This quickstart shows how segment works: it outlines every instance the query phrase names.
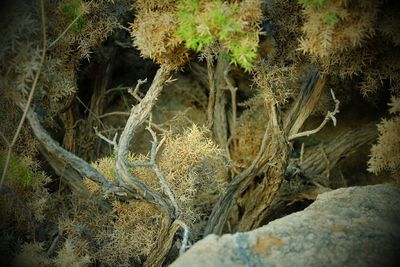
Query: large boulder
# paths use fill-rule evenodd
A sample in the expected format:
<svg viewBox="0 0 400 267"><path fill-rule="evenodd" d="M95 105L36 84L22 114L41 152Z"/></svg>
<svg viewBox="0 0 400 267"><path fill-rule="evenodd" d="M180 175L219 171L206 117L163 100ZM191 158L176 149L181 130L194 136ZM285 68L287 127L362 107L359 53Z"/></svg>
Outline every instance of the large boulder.
<svg viewBox="0 0 400 267"><path fill-rule="evenodd" d="M303 211L295 213L274 221L258 229L246 233L226 234L222 236L210 235L197 243L183 255L176 260L171 267L204 266L312 266L398 266L396 260L398 253L400 256L400 188L394 185L384 184L381 185L345 188L332 191L319 195L316 201Z"/></svg>

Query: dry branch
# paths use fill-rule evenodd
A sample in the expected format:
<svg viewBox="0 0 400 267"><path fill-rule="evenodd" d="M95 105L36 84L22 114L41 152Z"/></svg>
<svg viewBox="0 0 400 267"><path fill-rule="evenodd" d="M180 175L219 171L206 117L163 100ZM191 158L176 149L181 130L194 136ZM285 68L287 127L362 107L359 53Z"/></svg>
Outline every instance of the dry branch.
<svg viewBox="0 0 400 267"><path fill-rule="evenodd" d="M237 146L236 138L237 138L236 134L236 130L237 126L236 127L237 117L237 104L236 95L238 88L234 86L231 80L228 76L230 70L230 66L228 66L226 70L224 72L224 79L231 94L231 99L232 115L230 128L231 130L231 138L234 149L235 150L237 149L236 144Z"/></svg>
<svg viewBox="0 0 400 267"><path fill-rule="evenodd" d="M207 67L208 84L209 88L209 97L207 111L208 129L212 129L214 121L214 117L215 95L216 90L215 87L215 80L213 66L213 57L209 51L207 57L206 55Z"/></svg>
<svg viewBox="0 0 400 267"><path fill-rule="evenodd" d="M205 236L212 233L217 234L221 234L224 226L227 220L235 200L236 200L240 193L244 191L252 182L252 178L256 176L265 163L265 154L267 145L271 140L270 129L268 126L265 132L263 138L258 154L249 167L234 177L232 181L229 185L224 194L217 202L214 207L207 224L204 233ZM274 108L272 103L270 107Z"/></svg>
<svg viewBox="0 0 400 267"><path fill-rule="evenodd" d="M166 65L161 65L155 76L153 81L149 89L143 99L136 106L132 107L131 112L124 129L119 139L116 160L116 171L119 184L133 193L137 193L139 197L162 206L169 211L170 216L174 217L174 208L168 203L164 199L161 195L147 186L137 178L132 175L128 168L128 163L129 147L135 133L138 129L148 117L165 83L169 80L171 69Z"/></svg>
<svg viewBox="0 0 400 267"><path fill-rule="evenodd" d="M144 264L145 267L162 266L173 244L175 235L178 230L180 226L174 223L171 223L171 219L168 215L163 216L163 220L160 233L157 244L155 248L149 256Z"/></svg>
<svg viewBox="0 0 400 267"><path fill-rule="evenodd" d="M238 227L239 231L244 231L253 229L261 224L266 215L280 187L286 167L290 146L286 138L290 133L297 132L314 109L318 102L325 83L325 78L319 76L317 71L311 70L309 75L309 79L294 103L284 127L282 128L281 119L279 109L273 101L266 103L267 112L271 115L258 153L250 167L234 177L224 194L218 201L214 207L205 230L205 235L212 233L217 234L221 234L224 226L229 216L231 210L238 198L246 192L248 197L244 201L244 213ZM254 182L253 178L261 173L264 173L261 183L255 186L253 190L248 188Z"/></svg>
<svg viewBox="0 0 400 267"><path fill-rule="evenodd" d="M302 173L302 180L293 187L282 187L267 214L266 214L264 223L268 222L272 219L287 206L296 201L315 200L318 194L323 191L330 190L330 185L327 177L323 177L325 172L334 170L340 160L358 151L361 146L372 143L377 136L375 123L369 123L369 124L353 129L349 129L345 132L341 133L328 144L323 147L327 158L329 158L329 166L325 164L325 158L321 154L318 148L316 148L304 155L303 161L300 165ZM325 182L321 182L321 176ZM291 179L297 179L295 176Z"/></svg>
<svg viewBox="0 0 400 267"><path fill-rule="evenodd" d="M227 149L228 135L228 127L226 113L226 103L227 101L225 93L226 83L225 85L224 73L228 65L228 60L224 59L221 52L221 54L218 59L218 60L214 76L215 82L216 98L213 113L214 117L213 118L213 130L215 138L219 146L224 149Z"/></svg>
<svg viewBox="0 0 400 267"><path fill-rule="evenodd" d="M333 169L342 158L349 155L357 150L361 146L365 144L373 142L377 136L375 123L369 123L362 127L354 129L350 129L346 132L342 133L330 142L329 145L324 146L324 151L326 156L329 160L329 164L326 164L326 159L321 154L320 150L316 149L309 153L305 153L302 165L301 165L307 176L310 177L317 176L324 173L328 167L329 171Z"/></svg>
<svg viewBox="0 0 400 267"><path fill-rule="evenodd" d="M74 154L62 148L47 132L42 126L38 118L36 113L30 108L27 113L27 118L35 136L39 141L49 156L53 157L63 164L67 165L75 170L79 174L81 178L86 177L102 185L105 193L111 193L122 194L124 195L120 188L115 186L101 174L88 163L80 158ZM21 110L26 105L20 104ZM68 177L64 177L67 179L68 183Z"/></svg>
<svg viewBox="0 0 400 267"><path fill-rule="evenodd" d="M336 99L334 92L331 89L331 94L333 99L335 103L335 107L333 111L328 111L327 114L321 124L316 128L315 129L302 132L289 136L288 140L291 141L295 139L300 137L309 136L318 132L324 127L329 120L332 120L335 127L336 125L336 120L335 116L338 112L339 114L339 109L340 101Z"/></svg>
<svg viewBox="0 0 400 267"><path fill-rule="evenodd" d="M300 94L296 98L295 102L293 104L289 114L285 122L284 129L287 136L292 136L298 133L301 128L306 120L310 115L313 111L318 103L326 82L326 77L319 74L317 70L311 69L309 72L307 82Z"/></svg>
<svg viewBox="0 0 400 267"><path fill-rule="evenodd" d="M163 190L167 195L174 209L174 213L173 213L175 218L179 217L180 211L177 204L175 197L170 188L167 182L163 173L158 166L156 162L156 157L159 150L165 139L164 139L159 143L157 139L157 137L154 131L148 125L147 130L149 131L153 138L151 150L150 155L150 161L146 162L127 162L126 164L130 167L146 167L151 168L159 179L160 184Z"/></svg>

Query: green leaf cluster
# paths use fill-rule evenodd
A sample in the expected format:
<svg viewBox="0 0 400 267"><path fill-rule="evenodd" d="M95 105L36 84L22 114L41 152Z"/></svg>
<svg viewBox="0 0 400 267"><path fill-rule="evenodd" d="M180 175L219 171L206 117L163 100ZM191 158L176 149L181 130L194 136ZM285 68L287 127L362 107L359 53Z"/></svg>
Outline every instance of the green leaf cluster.
<svg viewBox="0 0 400 267"><path fill-rule="evenodd" d="M87 21L82 15L83 10L82 5L82 0L62 0L59 5L59 9L65 14L68 19L72 21L76 19L78 16L82 16L71 26L70 30L76 33L79 33L84 26L86 25Z"/></svg>
<svg viewBox="0 0 400 267"><path fill-rule="evenodd" d="M331 12L326 15L325 15L324 19L326 23L332 26L336 25L336 24L339 20L339 19L338 15L334 12Z"/></svg>
<svg viewBox="0 0 400 267"><path fill-rule="evenodd" d="M180 0L178 7L178 17L179 25L176 34L179 38L185 42L187 48L192 49L198 52L203 50L207 46L214 42L218 41L229 54L231 63L243 67L246 71L250 71L254 61L256 59L259 39L259 31L249 31L245 29L246 23L239 19L240 15L240 9L238 3L233 3L229 4L218 0L206 3L198 0Z"/></svg>
<svg viewBox="0 0 400 267"><path fill-rule="evenodd" d="M34 188L35 186L34 180L33 177L33 173L29 167L16 157L17 156L11 155L9 163L7 173L7 181L14 184L16 183L21 185L26 188ZM3 172L4 165L5 159L5 155L0 155L0 171Z"/></svg>

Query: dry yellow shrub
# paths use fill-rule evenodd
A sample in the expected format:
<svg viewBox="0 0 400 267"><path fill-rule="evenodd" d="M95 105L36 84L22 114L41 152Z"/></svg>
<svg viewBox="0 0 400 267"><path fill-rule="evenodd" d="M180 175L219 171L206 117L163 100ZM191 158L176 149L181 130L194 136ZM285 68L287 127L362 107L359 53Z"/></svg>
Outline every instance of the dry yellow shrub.
<svg viewBox="0 0 400 267"><path fill-rule="evenodd" d="M256 156L259 151L261 142L268 122L268 117L265 111L264 100L263 98L257 95L248 102L249 108L245 110L239 119L238 126L236 129L234 139L236 143L231 152L231 157L237 167L239 167L239 171L249 166Z"/></svg>
<svg viewBox="0 0 400 267"><path fill-rule="evenodd" d="M354 48L359 45L365 40L370 38L374 33L378 14L380 1L379 0L367 1L331 0L319 6L309 5L305 7L304 12L306 20L302 28L304 35L300 40L300 48L303 52L308 53L321 58L331 56L336 53L344 50Z"/></svg>
<svg viewBox="0 0 400 267"><path fill-rule="evenodd" d="M100 261L111 266L117 263L120 266L131 266L133 261L140 262L142 258L150 254L155 245L160 234L162 215L155 205L144 201L136 201L122 202L116 201L113 205L113 210L117 216L115 221L112 223L114 228L112 232L110 232L110 241L97 254Z"/></svg>
<svg viewBox="0 0 400 267"><path fill-rule="evenodd" d="M69 240L73 241L74 250L80 255L88 255L93 256L98 250L101 244L109 240L109 234L113 231L112 222L114 218L111 207L103 200L99 196L95 194L89 197L85 196L81 196L73 194L71 197L71 206L69 216L68 218L61 218L58 225Z"/></svg>
<svg viewBox="0 0 400 267"><path fill-rule="evenodd" d="M130 201L126 202L118 200L113 201L112 213L103 213L96 209L96 201L81 200L74 206L79 207L74 213L73 219L66 221L64 227L70 239L82 241L77 246L77 251L86 253L90 252L103 263L111 265L117 263L123 266L129 266L134 262L139 262L150 254L156 243L161 228L162 214L157 206L151 203L143 201ZM193 126L183 133L174 135L167 133L164 145L157 158L157 164L163 173L168 184L175 197L181 213L180 219L188 224L193 238L199 238L214 204L226 185L226 163L221 151L207 136L206 130ZM132 175L168 199L160 185L159 179L151 168L141 167L130 168ZM115 160L110 157L99 160L92 165L111 181L115 182ZM102 244L96 252L82 238L82 234L85 230L91 236L95 236L98 245ZM99 186L85 178L85 183L93 193L93 199L100 196L101 191ZM129 162L145 162L149 161L149 156L130 154L128 158Z"/></svg>
<svg viewBox="0 0 400 267"><path fill-rule="evenodd" d="M205 130L201 129L196 126L193 126L182 134L171 136L167 136L164 149L159 158L159 166L164 173L171 189L175 196L182 213L182 220L191 226L194 238L199 237L202 227L204 227L205 221L218 197L226 185L226 164L221 150L215 145L211 139L207 138Z"/></svg>
<svg viewBox="0 0 400 267"><path fill-rule="evenodd" d="M88 266L91 262L91 258L87 255L79 255L70 239L67 239L65 242L63 247L57 252L57 256L54 260L54 265L58 267L81 267Z"/></svg>
<svg viewBox="0 0 400 267"><path fill-rule="evenodd" d="M370 159L368 162L368 171L372 172L376 174L385 169L388 170L397 175L400 173L400 115L397 115L390 119L383 119L378 125L378 129L379 135L378 139L377 144L373 145L371 149L371 154ZM399 113L400 109L400 98L396 98L392 97L390 105L391 106L390 111L392 113Z"/></svg>
<svg viewBox="0 0 400 267"><path fill-rule="evenodd" d="M298 1L284 0L270 0L265 3L265 14L264 28L263 30L267 32L267 40L271 44L261 44L262 49L266 45L266 50L271 51L267 57L270 62L287 65L287 62L297 62L304 64L305 59L299 56L296 50L301 33L299 29L299 24L303 22L301 5L298 4ZM262 50L261 55L265 54Z"/></svg>
<svg viewBox="0 0 400 267"><path fill-rule="evenodd" d="M141 52L142 56L150 58L159 64L167 64L176 69L177 69L189 60L188 52L183 43L175 36L175 32L178 26L178 20L175 12L158 10L154 11L148 11L140 10L135 20L131 25L131 33L134 44Z"/></svg>

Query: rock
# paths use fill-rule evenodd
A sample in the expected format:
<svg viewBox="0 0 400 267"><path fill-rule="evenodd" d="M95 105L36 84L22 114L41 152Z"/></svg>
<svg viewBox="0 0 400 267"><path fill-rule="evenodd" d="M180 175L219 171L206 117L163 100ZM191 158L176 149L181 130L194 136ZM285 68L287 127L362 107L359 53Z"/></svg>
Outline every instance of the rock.
<svg viewBox="0 0 400 267"><path fill-rule="evenodd" d="M372 186L344 188L321 194L314 203L304 210L273 221L258 229L245 233L227 234L222 236L210 235L197 243L171 265L172 267L203 266L234 266L312 266L396 266L396 258L400 251L400 188L394 185L385 184Z"/></svg>

